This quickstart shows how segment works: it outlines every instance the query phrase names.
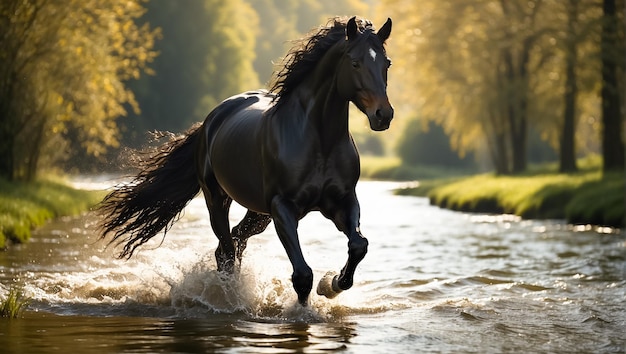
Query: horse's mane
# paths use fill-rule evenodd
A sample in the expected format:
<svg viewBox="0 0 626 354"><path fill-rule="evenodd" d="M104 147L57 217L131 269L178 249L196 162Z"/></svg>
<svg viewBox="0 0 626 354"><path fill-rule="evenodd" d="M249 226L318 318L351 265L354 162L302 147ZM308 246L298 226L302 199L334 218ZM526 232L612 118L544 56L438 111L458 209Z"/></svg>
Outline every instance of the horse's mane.
<svg viewBox="0 0 626 354"><path fill-rule="evenodd" d="M349 17L336 17L330 19L326 25L319 28L314 29L302 38L294 41L294 45L282 60L282 69L274 73L269 90L276 95L276 100L281 101L280 99L289 95L315 67L320 60L333 45L346 38L346 28ZM363 32L366 30L373 30L372 23L365 19L357 18L356 22L359 30Z"/></svg>

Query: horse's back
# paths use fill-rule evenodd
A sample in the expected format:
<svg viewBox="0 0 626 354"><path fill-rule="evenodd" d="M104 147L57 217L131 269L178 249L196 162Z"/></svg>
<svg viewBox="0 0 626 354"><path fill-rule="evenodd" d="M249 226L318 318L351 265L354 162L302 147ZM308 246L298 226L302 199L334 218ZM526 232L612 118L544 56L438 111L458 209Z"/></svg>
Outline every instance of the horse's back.
<svg viewBox="0 0 626 354"><path fill-rule="evenodd" d="M210 171L215 177L221 188L225 190L228 195L240 204L247 208L260 213L268 213L263 192L263 183L261 151L261 132L264 113L272 104L273 96L265 91L251 91L229 98L215 108L216 114L209 115L210 121L205 123L207 141L205 154L207 154Z"/></svg>

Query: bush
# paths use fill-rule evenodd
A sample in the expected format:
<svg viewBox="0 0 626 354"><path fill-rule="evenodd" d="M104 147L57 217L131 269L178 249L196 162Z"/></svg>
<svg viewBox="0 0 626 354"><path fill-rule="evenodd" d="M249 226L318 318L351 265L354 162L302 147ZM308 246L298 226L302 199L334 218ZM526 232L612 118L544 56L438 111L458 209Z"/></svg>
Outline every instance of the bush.
<svg viewBox="0 0 626 354"><path fill-rule="evenodd" d="M475 166L473 154L460 158L457 153L451 149L449 139L441 127L430 121L428 127L424 129L421 122L413 119L408 125L397 146L397 152L404 165L423 166L436 166L450 168L468 168Z"/></svg>

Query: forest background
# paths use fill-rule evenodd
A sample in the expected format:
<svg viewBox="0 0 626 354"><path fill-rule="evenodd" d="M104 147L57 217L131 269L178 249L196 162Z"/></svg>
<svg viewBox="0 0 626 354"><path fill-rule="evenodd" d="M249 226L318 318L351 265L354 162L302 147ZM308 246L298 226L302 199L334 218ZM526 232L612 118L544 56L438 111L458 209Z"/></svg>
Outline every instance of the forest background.
<svg viewBox="0 0 626 354"><path fill-rule="evenodd" d="M184 131L195 122L201 121L216 104L233 94L266 86L291 41L336 15L361 15L380 25L389 16L395 21L387 51L393 62L389 75L389 97L397 110L391 130L380 135L368 130L366 120L357 112L351 116L351 129L362 155L398 156L404 165L429 165L506 174L524 173L532 163L556 161L561 172L577 171L577 158L599 153L604 171L624 171L625 57L625 0L368 0L274 0L2 0L0 6L0 177L9 180L34 180L42 171L101 172L118 169L120 151L146 145L149 130Z"/></svg>

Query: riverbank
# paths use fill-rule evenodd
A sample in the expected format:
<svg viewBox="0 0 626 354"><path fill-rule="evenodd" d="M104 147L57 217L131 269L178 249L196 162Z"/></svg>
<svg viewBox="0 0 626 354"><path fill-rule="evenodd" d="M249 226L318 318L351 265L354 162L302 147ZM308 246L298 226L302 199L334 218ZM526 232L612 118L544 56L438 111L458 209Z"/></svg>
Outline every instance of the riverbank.
<svg viewBox="0 0 626 354"><path fill-rule="evenodd" d="M58 178L46 178L38 181L28 183L20 182L10 182L0 178L0 248L6 247L7 242L22 243L29 239L34 228L42 225L47 221L57 217L77 215L87 211L101 200L104 192L77 189L73 188L69 184Z"/></svg>
<svg viewBox="0 0 626 354"><path fill-rule="evenodd" d="M576 174L562 174L546 172L539 172L518 176L498 176L491 174L483 174L469 177L437 180L428 180L415 187L398 191L398 194L408 195L427 196L431 204L453 210L468 212L515 214L523 218L542 219L564 219L571 224L588 224L623 228L625 224L625 197L624 174L618 173L603 175L599 169L586 169Z"/></svg>

